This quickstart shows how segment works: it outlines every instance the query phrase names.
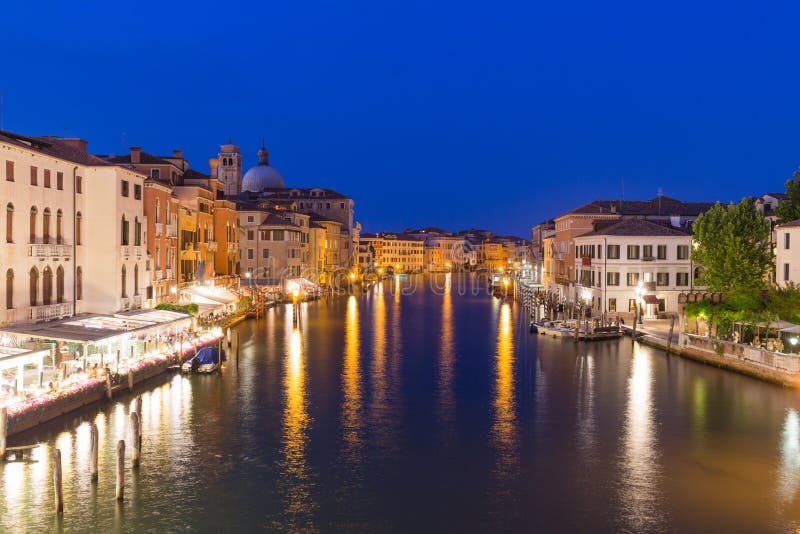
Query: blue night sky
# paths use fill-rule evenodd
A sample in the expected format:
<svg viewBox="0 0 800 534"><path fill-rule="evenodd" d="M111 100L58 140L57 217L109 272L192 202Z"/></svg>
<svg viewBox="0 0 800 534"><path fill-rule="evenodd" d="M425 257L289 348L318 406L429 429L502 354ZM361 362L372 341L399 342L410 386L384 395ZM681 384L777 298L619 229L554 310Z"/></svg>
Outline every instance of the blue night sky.
<svg viewBox="0 0 800 534"><path fill-rule="evenodd" d="M665 195L688 200L732 200L778 190L800 162L799 6L788 1L560 2L244 2L230 1L174 5L169 2L15 2L4 6L4 50L0 72L3 128L25 134L82 136L94 153L123 153L133 144L158 155L182 147L194 168L208 173L207 161L230 136L243 150L246 168L255 163L262 137L288 185L330 187L355 197L357 218L369 232L432 224L450 229L475 226L529 237L530 225L594 198L619 198L623 178L625 198L652 198L661 186Z"/></svg>

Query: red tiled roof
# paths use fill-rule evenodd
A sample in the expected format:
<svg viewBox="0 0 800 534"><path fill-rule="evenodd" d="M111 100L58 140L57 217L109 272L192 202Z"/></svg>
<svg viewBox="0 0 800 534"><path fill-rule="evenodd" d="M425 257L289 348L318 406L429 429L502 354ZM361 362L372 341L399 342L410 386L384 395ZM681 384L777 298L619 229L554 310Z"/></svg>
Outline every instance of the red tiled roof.
<svg viewBox="0 0 800 534"><path fill-rule="evenodd" d="M595 200L584 205L569 211L564 214L582 214L591 215L595 214L614 215L668 216L672 215L695 216L705 212L713 207L715 203L707 202L685 202L669 197L664 196L646 200Z"/></svg>
<svg viewBox="0 0 800 534"><path fill-rule="evenodd" d="M35 151L54 157L82 165L95 166L108 166L110 163L89 153L70 142L58 137L50 136L33 137L25 136L11 132L0 130L0 141L4 141L11 144Z"/></svg>
<svg viewBox="0 0 800 534"><path fill-rule="evenodd" d="M785 223L781 224L777 227L782 228L793 228L800 227L800 219Z"/></svg>
<svg viewBox="0 0 800 534"><path fill-rule="evenodd" d="M581 236L579 237L594 236L633 236L676 237L689 236L691 233L683 229L642 219L628 218L593 232Z"/></svg>

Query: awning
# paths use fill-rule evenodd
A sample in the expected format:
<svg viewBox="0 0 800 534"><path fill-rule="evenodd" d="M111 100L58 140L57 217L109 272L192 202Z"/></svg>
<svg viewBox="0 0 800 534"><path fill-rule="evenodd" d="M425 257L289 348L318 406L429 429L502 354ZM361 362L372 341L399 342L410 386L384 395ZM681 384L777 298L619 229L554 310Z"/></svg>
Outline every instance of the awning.
<svg viewBox="0 0 800 534"><path fill-rule="evenodd" d="M646 294L648 295L644 295L644 300L646 304L658 304L659 300L657 296L650 294Z"/></svg>

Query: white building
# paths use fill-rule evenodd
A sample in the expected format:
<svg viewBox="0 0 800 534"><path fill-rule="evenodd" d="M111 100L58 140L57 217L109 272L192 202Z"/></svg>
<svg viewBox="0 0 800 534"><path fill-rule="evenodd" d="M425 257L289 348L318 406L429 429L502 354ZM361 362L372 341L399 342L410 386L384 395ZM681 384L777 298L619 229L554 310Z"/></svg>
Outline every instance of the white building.
<svg viewBox="0 0 800 534"><path fill-rule="evenodd" d="M640 219L631 218L612 223L595 231L574 238L575 246L574 269L578 297L592 307L594 314L611 313L633 314L638 303L646 319L678 313L678 294L698 289L694 281L698 271L690 258L692 236L686 229Z"/></svg>
<svg viewBox="0 0 800 534"><path fill-rule="evenodd" d="M142 192L144 176L109 163L88 153L85 140L48 137L29 137L0 131L0 196L5 199L6 214L0 259L5 278L1 323L8 324L56 319L83 312L108 313L141 306L142 294L147 285L147 273Z"/></svg>
<svg viewBox="0 0 800 534"><path fill-rule="evenodd" d="M776 280L777 284L784 287L791 283L796 284L800 284L800 220L796 220L791 222L780 225L776 227L777 240L776 245Z"/></svg>

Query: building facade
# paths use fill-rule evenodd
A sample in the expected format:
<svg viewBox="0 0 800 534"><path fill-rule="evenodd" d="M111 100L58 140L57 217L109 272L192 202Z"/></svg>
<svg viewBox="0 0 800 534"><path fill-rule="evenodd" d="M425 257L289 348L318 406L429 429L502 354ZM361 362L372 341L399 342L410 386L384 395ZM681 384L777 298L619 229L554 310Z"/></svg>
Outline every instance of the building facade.
<svg viewBox="0 0 800 534"><path fill-rule="evenodd" d="M0 319L4 324L41 321L65 317L82 312L111 313L142 305L142 295L148 278L146 256L143 205L143 188L144 176L109 163L88 153L86 140L51 137L31 137L0 131L0 196L5 199L6 216L2 255L5 280L3 310Z"/></svg>
<svg viewBox="0 0 800 534"><path fill-rule="evenodd" d="M776 268L775 279L778 286L785 287L791 284L800 285L800 220L794 221L777 226L775 230L777 236L775 254L776 252Z"/></svg>
<svg viewBox="0 0 800 534"><path fill-rule="evenodd" d="M645 319L678 314L678 294L699 289L694 282L699 271L691 260L692 236L686 229L667 224L639 219L623 219L608 226L574 238L575 250L572 260L575 274L578 299L583 305L591 307L593 314L634 314L638 305Z"/></svg>

